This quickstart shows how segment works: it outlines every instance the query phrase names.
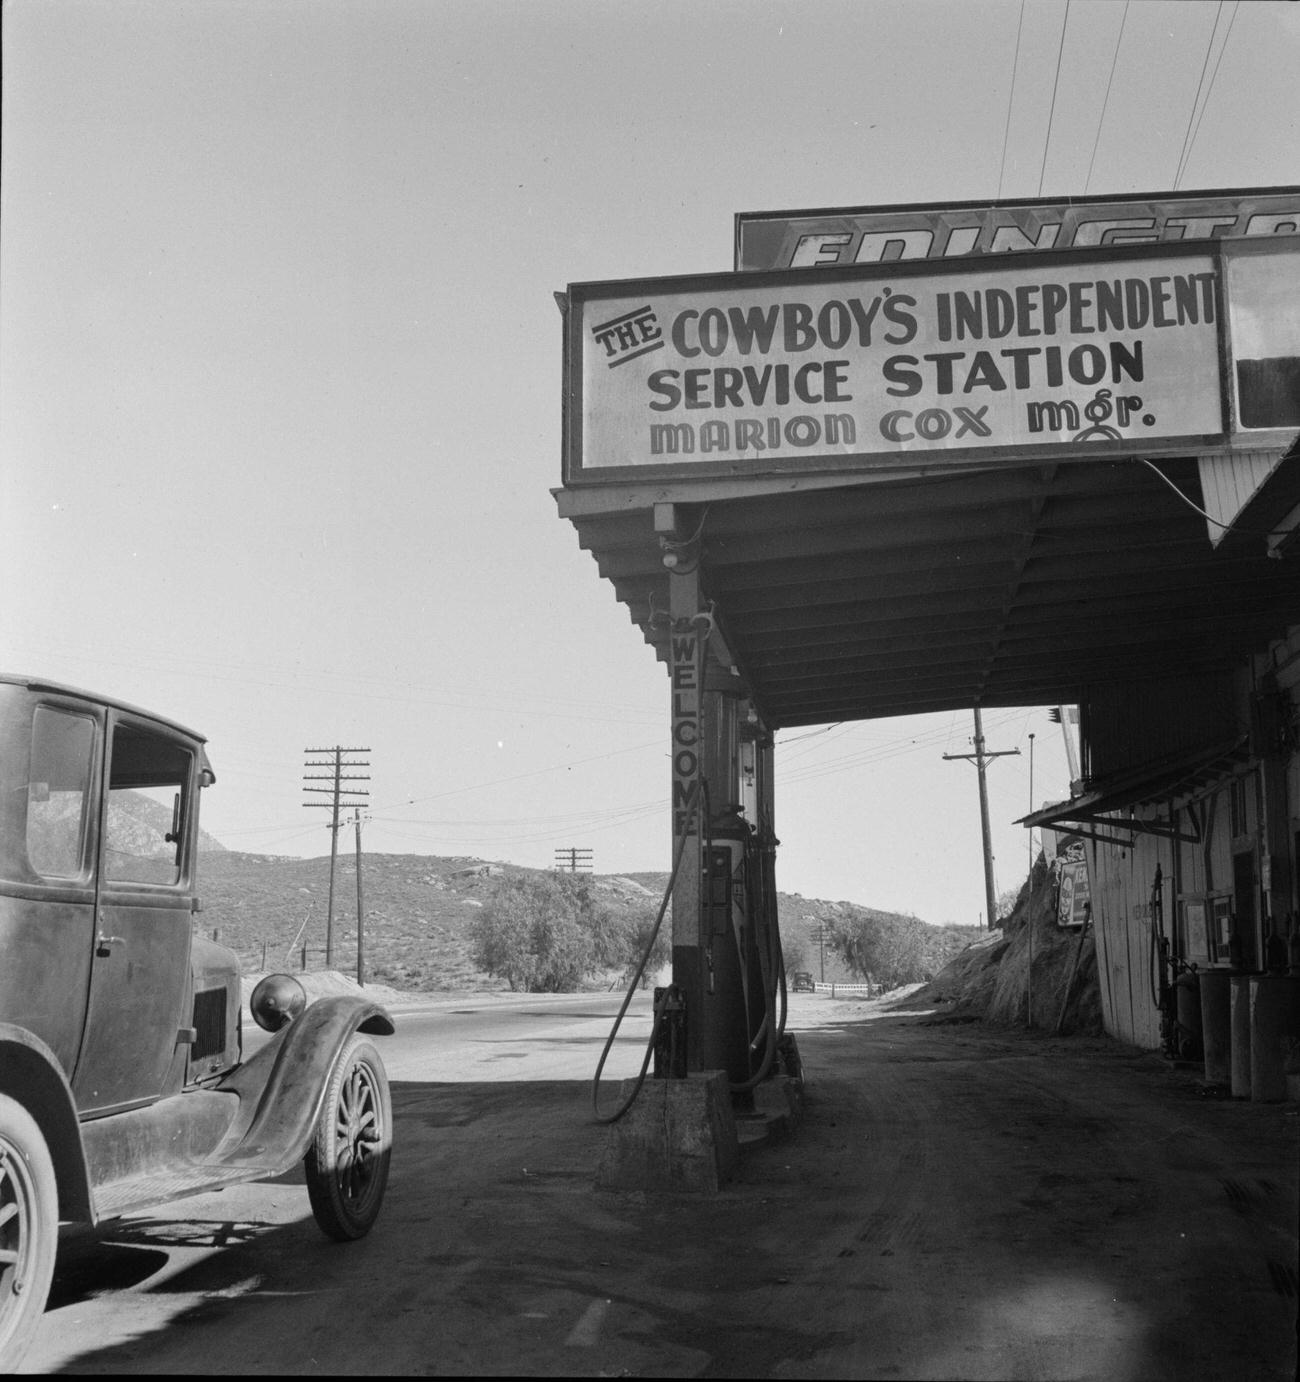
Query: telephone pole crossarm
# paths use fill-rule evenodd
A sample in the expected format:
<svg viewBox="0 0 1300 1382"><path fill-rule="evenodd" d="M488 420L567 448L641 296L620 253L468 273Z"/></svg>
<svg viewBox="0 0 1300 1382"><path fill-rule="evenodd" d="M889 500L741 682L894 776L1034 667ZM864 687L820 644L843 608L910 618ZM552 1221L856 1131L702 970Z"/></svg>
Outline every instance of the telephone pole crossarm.
<svg viewBox="0 0 1300 1382"><path fill-rule="evenodd" d="M344 773L343 768L369 768L369 762L345 756L371 752L368 748L335 746L326 748L307 748L303 750L307 760L303 766L314 771L304 775L303 792L328 797L326 801L303 801L304 807L323 807L330 810L331 851L326 926L326 969L333 965L333 911L335 878L341 810L352 810L357 813L358 885L358 926L361 926L360 839L360 810L369 803L358 798L368 798L369 792L365 788L343 785L369 781L369 773ZM358 962L360 975L362 939L358 931ZM311 786L310 783L328 783L328 786Z"/></svg>
<svg viewBox="0 0 1300 1382"><path fill-rule="evenodd" d="M565 847L555 849L555 871L575 873L580 871L591 872L593 865L592 850L588 847Z"/></svg>

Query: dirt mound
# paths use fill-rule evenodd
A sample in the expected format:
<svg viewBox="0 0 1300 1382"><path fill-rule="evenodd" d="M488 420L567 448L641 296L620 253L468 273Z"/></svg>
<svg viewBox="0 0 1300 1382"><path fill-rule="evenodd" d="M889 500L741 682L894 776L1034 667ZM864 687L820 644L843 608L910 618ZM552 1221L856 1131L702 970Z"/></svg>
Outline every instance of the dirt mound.
<svg viewBox="0 0 1300 1382"><path fill-rule="evenodd" d="M908 996L907 1006L934 1005L943 1009L932 1020L939 1022L981 1019L1003 1025L1024 1025L1059 1034L1102 1035L1103 1028L1093 935L1056 925L1056 880L1041 855L1011 914L999 929L962 950L932 981Z"/></svg>

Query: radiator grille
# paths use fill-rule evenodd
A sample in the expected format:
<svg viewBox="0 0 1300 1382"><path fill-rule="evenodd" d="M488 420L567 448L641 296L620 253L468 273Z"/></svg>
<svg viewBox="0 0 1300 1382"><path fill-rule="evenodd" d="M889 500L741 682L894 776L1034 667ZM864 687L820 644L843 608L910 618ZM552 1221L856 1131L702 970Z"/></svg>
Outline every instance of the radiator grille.
<svg viewBox="0 0 1300 1382"><path fill-rule="evenodd" d="M193 1020L196 1036L191 1049L191 1062L222 1053L226 1045L226 992L223 987L195 993Z"/></svg>

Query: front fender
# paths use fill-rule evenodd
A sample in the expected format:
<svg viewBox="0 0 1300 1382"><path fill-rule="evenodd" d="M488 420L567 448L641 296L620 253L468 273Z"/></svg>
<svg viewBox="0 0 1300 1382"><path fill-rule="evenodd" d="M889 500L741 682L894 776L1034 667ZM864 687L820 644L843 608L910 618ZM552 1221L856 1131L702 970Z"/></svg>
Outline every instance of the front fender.
<svg viewBox="0 0 1300 1382"><path fill-rule="evenodd" d="M94 1219L86 1156L74 1100L69 1084L51 1048L27 1029L8 1023L0 1023L0 1091L19 1103L37 1122L54 1164L58 1188L60 1218L83 1223Z"/></svg>
<svg viewBox="0 0 1300 1382"><path fill-rule="evenodd" d="M327 1079L345 1045L356 1031L389 1036L396 1030L391 1017L381 1005L363 998L335 996L319 998L256 1054L217 1084L218 1091L237 1093L241 1102L240 1115L215 1159L233 1168L259 1169L263 1174L278 1174L292 1167L306 1153L322 1106Z"/></svg>

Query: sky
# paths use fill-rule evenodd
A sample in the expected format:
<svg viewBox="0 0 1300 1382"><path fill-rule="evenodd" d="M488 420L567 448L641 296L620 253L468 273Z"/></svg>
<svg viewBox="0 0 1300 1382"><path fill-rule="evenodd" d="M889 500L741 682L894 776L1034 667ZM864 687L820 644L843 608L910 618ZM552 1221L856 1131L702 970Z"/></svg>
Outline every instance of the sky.
<svg viewBox="0 0 1300 1382"><path fill-rule="evenodd" d="M1290 185L1300 182L1295 76L1300 67L1300 4L1065 0L651 0L5 0L0 199L0 667L82 686L162 713L205 733L219 782L203 798L203 826L230 849L304 857L329 854L328 811L304 808L305 747L366 749L365 851L452 855L550 868L559 849L589 848L598 874L670 866L667 676L555 506L561 461L561 321L553 294L576 282L730 270L737 211ZM781 890L977 925L985 909L976 772L970 713L781 731L776 750L777 879ZM1069 792L1065 740L1044 709L985 711L997 892L1023 881L1033 845L1016 818Z"/></svg>

